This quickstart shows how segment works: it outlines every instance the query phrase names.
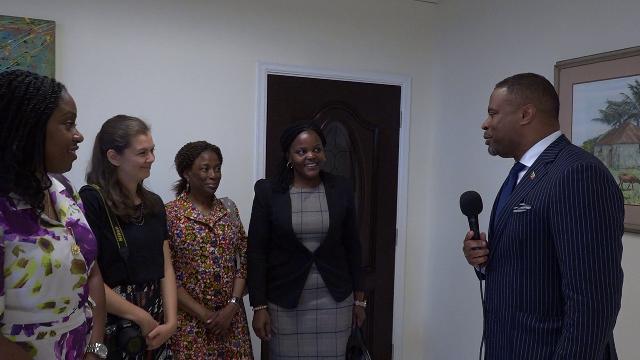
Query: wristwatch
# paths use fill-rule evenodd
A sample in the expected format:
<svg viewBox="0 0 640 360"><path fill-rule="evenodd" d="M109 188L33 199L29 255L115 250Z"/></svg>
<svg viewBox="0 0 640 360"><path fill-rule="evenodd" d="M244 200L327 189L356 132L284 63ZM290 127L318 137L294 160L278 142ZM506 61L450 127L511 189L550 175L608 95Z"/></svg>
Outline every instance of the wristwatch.
<svg viewBox="0 0 640 360"><path fill-rule="evenodd" d="M85 351L85 353L90 353L94 354L100 359L106 359L108 354L108 350L106 346L104 344L95 342L97 343L88 344Z"/></svg>
<svg viewBox="0 0 640 360"><path fill-rule="evenodd" d="M235 304L241 308L243 307L243 302L242 298L234 296L229 300L229 303Z"/></svg>

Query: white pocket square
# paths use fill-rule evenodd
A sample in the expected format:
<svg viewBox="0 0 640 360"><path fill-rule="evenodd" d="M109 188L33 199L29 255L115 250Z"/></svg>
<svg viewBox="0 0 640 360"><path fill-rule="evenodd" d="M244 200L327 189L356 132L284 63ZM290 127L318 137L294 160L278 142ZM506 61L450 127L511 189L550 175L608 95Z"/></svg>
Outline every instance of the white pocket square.
<svg viewBox="0 0 640 360"><path fill-rule="evenodd" d="M525 203L521 203L519 204L513 208L513 212L516 213L525 212L531 209L531 206Z"/></svg>

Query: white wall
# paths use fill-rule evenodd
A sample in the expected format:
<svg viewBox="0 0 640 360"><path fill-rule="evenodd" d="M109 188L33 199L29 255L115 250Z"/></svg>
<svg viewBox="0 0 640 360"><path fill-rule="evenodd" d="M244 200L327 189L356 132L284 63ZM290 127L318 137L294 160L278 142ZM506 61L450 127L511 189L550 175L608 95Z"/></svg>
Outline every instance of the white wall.
<svg viewBox="0 0 640 360"><path fill-rule="evenodd" d="M421 270L407 269L407 283L416 285L415 294L408 294L407 309L417 309L420 302L425 308L418 318L407 324L408 333L417 332L419 339L405 338L405 354L423 352L428 359L471 359L477 356L481 327L478 282L461 255L461 241L466 223L458 208L458 195L468 189L475 189L483 195L485 208L480 220L482 229L487 229L490 206L501 182L508 172L510 161L493 158L487 154L479 124L485 119L489 95L495 83L513 73L533 71L542 74L553 82L553 65L559 60L638 45L640 4L637 0L602 1L598 0L569 1L561 0L520 1L508 0L486 0L480 1L444 0L436 9L436 43L432 53L438 56L434 95L437 108L428 116L436 125L435 149L438 157L429 169L434 182L427 193L411 193L415 197L422 195L422 201L428 203L424 242L409 241L407 264L417 264L420 257L425 264ZM640 247L640 236L628 234L623 239L625 245L623 263L625 278L622 309L615 332L620 359L637 359L640 325L640 263L636 262ZM407 355L407 359L420 359Z"/></svg>
<svg viewBox="0 0 640 360"><path fill-rule="evenodd" d="M352 71L407 75L412 78L413 107L413 143L418 143L411 168L412 185L422 197L427 168L424 156L433 156L435 149L427 149L430 125L425 121L430 105L431 32L433 6L413 1L361 0L289 1L285 0L173 1L168 0L110 1L59 0L0 0L0 14L56 20L57 24L56 54L58 79L65 83L78 104L79 126L86 138L70 176L75 185L82 184L94 137L103 121L119 112L139 116L151 122L157 148L157 159L148 185L166 200L173 199L168 187L177 177L172 166L173 157L181 145L190 140L205 139L221 146L224 155L223 178L219 194L232 197L238 203L244 223L248 224L252 196L255 128L256 70L258 61L320 68L346 72ZM423 241L422 228L414 225L409 241ZM410 205L413 212L420 215L424 203ZM414 222L421 222L420 217L414 215Z"/></svg>

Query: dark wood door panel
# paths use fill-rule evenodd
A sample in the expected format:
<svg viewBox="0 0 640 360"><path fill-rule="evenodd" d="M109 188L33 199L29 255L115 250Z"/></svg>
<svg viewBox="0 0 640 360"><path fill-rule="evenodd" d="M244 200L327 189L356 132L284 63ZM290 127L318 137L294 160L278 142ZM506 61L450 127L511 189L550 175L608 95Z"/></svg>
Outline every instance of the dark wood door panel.
<svg viewBox="0 0 640 360"><path fill-rule="evenodd" d="M392 352L393 290L396 230L396 210L400 115L400 87L396 86L280 75L267 75L267 118L266 175L274 176L281 156L279 137L283 130L293 122L301 120L313 120L323 128L327 141L325 170L347 177L352 180L357 207L358 224L363 252L363 265L365 276L365 290L369 305L367 311L368 317L363 330L374 359L390 359Z"/></svg>

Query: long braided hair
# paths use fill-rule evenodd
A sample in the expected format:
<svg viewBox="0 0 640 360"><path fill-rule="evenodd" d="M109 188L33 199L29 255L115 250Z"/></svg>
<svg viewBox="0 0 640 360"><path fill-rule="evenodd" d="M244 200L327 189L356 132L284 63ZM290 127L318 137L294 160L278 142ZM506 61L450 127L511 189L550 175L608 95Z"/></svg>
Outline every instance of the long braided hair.
<svg viewBox="0 0 640 360"><path fill-rule="evenodd" d="M278 166L279 172L278 170L277 181L281 191L288 191L290 186L293 182L294 177L293 168L288 166L289 158L289 152L291 145L300 133L307 131L312 131L316 133L322 142L323 147L326 146L326 139L324 134L319 125L312 121L300 121L292 124L284 130L280 137L280 142L282 153L282 157Z"/></svg>
<svg viewBox="0 0 640 360"><path fill-rule="evenodd" d="M65 88L62 84L51 78L27 71L21 70L8 70L0 73L0 196L5 196L14 193L39 212L44 211L44 191L51 186L51 182L46 173L47 169L44 162L46 133L47 124L54 111L58 107L61 95Z"/></svg>
<svg viewBox="0 0 640 360"><path fill-rule="evenodd" d="M190 142L184 145L177 153L174 161L177 172L180 178L174 185L172 188L176 195L178 196L186 191L188 183L183 174L192 167L196 159L203 153L207 151L211 151L217 155L222 165L223 159L220 148L217 146L204 141L197 141L195 142Z"/></svg>

